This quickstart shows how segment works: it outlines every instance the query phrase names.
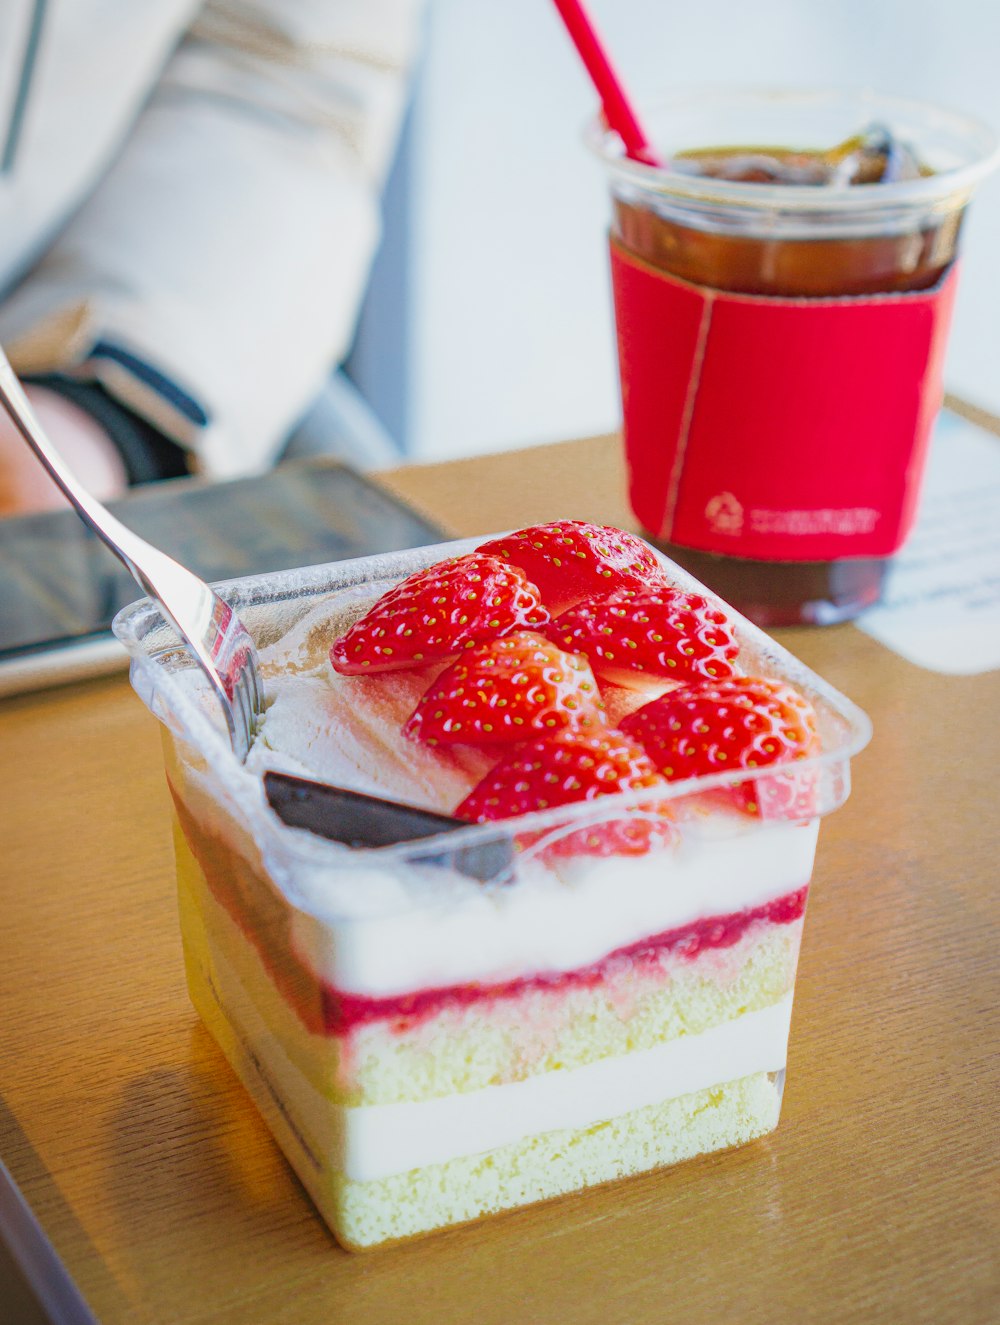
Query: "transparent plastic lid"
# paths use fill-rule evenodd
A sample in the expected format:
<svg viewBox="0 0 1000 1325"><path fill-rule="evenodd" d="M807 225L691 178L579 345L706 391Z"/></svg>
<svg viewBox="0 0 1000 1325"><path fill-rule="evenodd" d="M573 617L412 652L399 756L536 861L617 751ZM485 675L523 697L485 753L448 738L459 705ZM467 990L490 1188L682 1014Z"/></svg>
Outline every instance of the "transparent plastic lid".
<svg viewBox="0 0 1000 1325"><path fill-rule="evenodd" d="M1000 153L997 137L988 126L970 117L928 103L858 91L707 87L674 93L642 108L641 120L654 146L667 163L662 169L626 158L621 140L598 118L585 129L585 141L608 169L613 191L620 196L650 199L647 204L661 211L666 206L693 217L704 213L718 224L728 216L733 225L769 226L790 235L807 222L810 234L886 234L911 228L934 214L953 212L965 206L976 187L997 166ZM839 188L722 180L683 172L669 165L670 157L681 152L723 148L777 148L825 153L873 124L884 127L909 147L932 173L922 178Z"/></svg>
<svg viewBox="0 0 1000 1325"><path fill-rule="evenodd" d="M232 751L209 688L152 601L143 599L120 612L112 627L130 654L132 684L149 709L166 726L187 776L222 813L255 841L275 882L295 905L328 914L358 904L346 888L328 887L333 865L340 874L366 871L373 879L364 906L391 909L400 902L391 879L402 871L417 869L435 876L425 897L444 905L455 880L440 863L491 844L515 843L520 866L582 827L610 822L626 813L653 814L668 801L681 805L759 778L788 777L809 783L816 818L829 813L845 801L850 788L849 760L869 741L871 727L863 712L793 656L666 558L659 557L667 578L683 590L700 593L727 612L740 648L740 666L743 672L788 680L810 699L816 711L822 752L794 764L722 773L573 804L388 847L361 849L343 847L282 824L264 800L261 770L266 763L251 752L250 767L241 764ZM360 613L393 583L441 559L472 552L491 534L480 538L221 583L214 587L241 617L265 656L308 618ZM495 879L478 882L510 883L509 868ZM745 815L747 831L762 826Z"/></svg>

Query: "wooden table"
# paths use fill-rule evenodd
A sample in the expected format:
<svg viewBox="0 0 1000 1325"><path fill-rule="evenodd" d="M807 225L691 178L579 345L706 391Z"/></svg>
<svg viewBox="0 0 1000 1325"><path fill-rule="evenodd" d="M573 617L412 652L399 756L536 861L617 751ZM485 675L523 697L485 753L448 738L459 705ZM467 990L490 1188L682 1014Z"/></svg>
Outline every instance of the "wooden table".
<svg viewBox="0 0 1000 1325"><path fill-rule="evenodd" d="M984 1322L1000 1314L997 1177L998 909L997 747L1000 673L956 679L911 667L851 626L780 632L785 643L872 714L877 737L856 763L853 798L824 824L801 961L783 1118L777 1134L752 1146L380 1253L352 1257L335 1246L188 1003L172 894L172 856L157 726L120 677L7 701L0 713L0 787L5 847L2 882L0 1152L66 1267L101 1321L408 1325L546 1323L829 1321ZM568 515L628 525L615 440L603 439L393 473L386 483L460 535Z"/></svg>

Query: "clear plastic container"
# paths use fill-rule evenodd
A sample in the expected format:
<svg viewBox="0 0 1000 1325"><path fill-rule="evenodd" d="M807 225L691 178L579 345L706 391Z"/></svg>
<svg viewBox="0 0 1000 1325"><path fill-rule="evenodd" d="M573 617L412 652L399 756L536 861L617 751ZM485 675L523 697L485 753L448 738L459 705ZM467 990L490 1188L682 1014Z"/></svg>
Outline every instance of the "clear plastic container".
<svg viewBox="0 0 1000 1325"><path fill-rule="evenodd" d="M338 1239L351 1248L374 1246L751 1140L777 1125L794 976L819 820L842 803L849 792L849 761L870 736L866 716L752 625L733 614L744 670L788 679L810 697L817 711L823 752L786 770L720 775L599 800L376 850L354 850L283 825L266 804L259 770L271 759L263 733L247 767L234 759L208 689L148 599L120 612L113 629L130 652L132 684L163 727L167 776L175 806L180 919L191 999ZM246 623L272 669L288 638L311 639L319 686L325 685L322 658L333 633L394 582L443 557L472 551L474 540L217 585ZM636 815L660 822L667 802L673 817L664 843L640 856L590 855L582 831ZM750 815L734 806L733 785L760 778L789 782L808 793L816 815L806 822ZM468 871L469 848L498 844L499 874L485 880ZM668 576L686 589L705 590L664 558ZM296 763L276 753L273 766L288 769ZM269 696L279 683L264 671Z"/></svg>

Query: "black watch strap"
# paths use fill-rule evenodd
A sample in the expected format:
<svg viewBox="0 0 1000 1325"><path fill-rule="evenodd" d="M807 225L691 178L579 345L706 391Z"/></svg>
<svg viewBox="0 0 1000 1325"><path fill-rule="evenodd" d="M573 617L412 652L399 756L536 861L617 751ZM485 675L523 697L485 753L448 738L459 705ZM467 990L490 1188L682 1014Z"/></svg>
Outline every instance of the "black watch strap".
<svg viewBox="0 0 1000 1325"><path fill-rule="evenodd" d="M58 373L31 375L24 382L46 388L64 397L92 416L104 429L121 456L130 486L189 474L185 450L175 442L165 437L152 425L111 396L99 383L81 380Z"/></svg>

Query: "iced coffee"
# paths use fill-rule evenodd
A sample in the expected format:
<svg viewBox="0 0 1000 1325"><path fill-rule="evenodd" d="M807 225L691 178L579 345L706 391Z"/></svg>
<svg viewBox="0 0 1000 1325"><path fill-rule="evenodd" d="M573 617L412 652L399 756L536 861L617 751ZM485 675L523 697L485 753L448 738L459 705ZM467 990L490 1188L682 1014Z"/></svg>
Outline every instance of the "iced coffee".
<svg viewBox="0 0 1000 1325"><path fill-rule="evenodd" d="M879 599L886 564L912 524L929 433L942 393L940 376L963 212L974 185L992 162L993 136L958 116L879 98L708 93L675 100L649 123L667 162L661 170L611 158L613 134L595 138L612 171L612 255L632 504L641 523L670 554L756 621L770 625L845 620Z"/></svg>

